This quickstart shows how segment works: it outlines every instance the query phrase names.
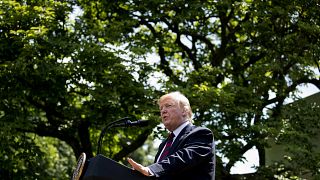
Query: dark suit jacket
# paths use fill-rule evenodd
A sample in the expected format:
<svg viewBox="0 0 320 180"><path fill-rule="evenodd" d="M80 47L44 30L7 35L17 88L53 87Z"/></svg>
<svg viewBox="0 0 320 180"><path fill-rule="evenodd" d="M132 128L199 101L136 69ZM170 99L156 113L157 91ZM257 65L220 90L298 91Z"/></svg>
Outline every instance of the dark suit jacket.
<svg viewBox="0 0 320 180"><path fill-rule="evenodd" d="M170 149L169 155L160 162L156 162L148 167L153 172L155 176L162 180L180 179L187 180L213 180L215 173L215 157L213 135L210 129L201 127L197 127L191 124L189 124L184 128L176 138ZM158 153L155 158L155 162L158 157L166 142L164 141L159 147Z"/></svg>

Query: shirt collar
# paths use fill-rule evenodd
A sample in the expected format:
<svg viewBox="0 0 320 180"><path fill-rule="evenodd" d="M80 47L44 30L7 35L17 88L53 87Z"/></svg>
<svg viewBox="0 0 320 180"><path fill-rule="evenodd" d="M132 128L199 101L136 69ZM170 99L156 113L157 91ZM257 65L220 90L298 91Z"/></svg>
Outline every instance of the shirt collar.
<svg viewBox="0 0 320 180"><path fill-rule="evenodd" d="M180 134L181 130L189 124L191 123L189 121L185 121L187 122L182 123L179 127L174 130L173 132L175 136L173 137L176 137Z"/></svg>

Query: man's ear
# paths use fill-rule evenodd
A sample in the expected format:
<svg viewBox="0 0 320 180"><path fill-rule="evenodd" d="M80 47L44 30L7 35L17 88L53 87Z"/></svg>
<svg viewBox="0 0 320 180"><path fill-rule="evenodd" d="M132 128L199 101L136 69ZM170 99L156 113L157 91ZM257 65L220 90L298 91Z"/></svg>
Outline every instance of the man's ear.
<svg viewBox="0 0 320 180"><path fill-rule="evenodd" d="M186 117L188 112L187 108L185 107L183 107L182 112L183 116Z"/></svg>

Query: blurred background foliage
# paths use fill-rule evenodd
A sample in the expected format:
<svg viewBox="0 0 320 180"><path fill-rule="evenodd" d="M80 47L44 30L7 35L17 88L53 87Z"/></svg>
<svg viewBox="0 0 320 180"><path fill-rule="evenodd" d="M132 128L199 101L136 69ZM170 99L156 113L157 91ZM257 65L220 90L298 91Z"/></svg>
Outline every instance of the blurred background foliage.
<svg viewBox="0 0 320 180"><path fill-rule="evenodd" d="M308 84L320 89L319 73L320 41L320 6L318 1L308 0L261 1L241 0L212 1L180 0L175 1L161 0L108 1L68 0L61 1L49 0L0 1L0 142L0 179L70 179L78 157L84 151L89 158L96 155L98 139L101 131L108 123L124 117L135 119L147 119L152 123L146 128L118 128L109 130L104 138L102 154L126 164L125 157L130 156L146 165L152 163L157 147L155 142L161 141L165 131L159 124L159 113L156 101L163 93L178 90L187 95L192 105L195 124L208 127L214 132L217 151L217 179L284 179L319 178L320 160L318 141L313 138L319 136L319 101L315 97L305 103L293 103L288 105L288 101L301 99L298 87ZM257 148L259 161L255 173L239 174L230 173L236 162L245 161L244 154L252 148ZM272 152L278 144L282 153Z"/></svg>

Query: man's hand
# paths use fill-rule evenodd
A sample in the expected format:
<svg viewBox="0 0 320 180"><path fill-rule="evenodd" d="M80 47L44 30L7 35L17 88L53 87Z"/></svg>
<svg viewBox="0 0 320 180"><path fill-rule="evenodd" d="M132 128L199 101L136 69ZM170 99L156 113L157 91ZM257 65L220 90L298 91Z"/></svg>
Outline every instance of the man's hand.
<svg viewBox="0 0 320 180"><path fill-rule="evenodd" d="M132 168L140 172L146 176L150 176L151 174L149 172L149 168L145 167L131 159L132 158L127 158L128 162L131 164Z"/></svg>

